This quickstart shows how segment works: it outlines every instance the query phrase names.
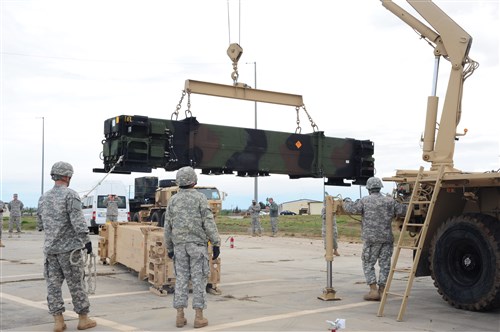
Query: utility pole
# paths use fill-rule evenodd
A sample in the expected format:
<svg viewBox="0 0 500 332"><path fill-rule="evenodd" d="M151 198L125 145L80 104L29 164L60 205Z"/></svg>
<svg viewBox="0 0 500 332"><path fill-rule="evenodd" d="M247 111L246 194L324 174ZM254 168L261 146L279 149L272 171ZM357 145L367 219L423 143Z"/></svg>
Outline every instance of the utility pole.
<svg viewBox="0 0 500 332"><path fill-rule="evenodd" d="M41 167L41 195L43 195L44 191L44 117L37 117L37 119L42 119L42 150Z"/></svg>
<svg viewBox="0 0 500 332"><path fill-rule="evenodd" d="M258 203L259 203L258 198L258 173L257 175L254 179L254 200ZM253 62L254 66L254 88L257 89L257 78L256 63L255 61ZM255 125L255 129L257 129L257 103L255 100L254 105L254 113Z"/></svg>

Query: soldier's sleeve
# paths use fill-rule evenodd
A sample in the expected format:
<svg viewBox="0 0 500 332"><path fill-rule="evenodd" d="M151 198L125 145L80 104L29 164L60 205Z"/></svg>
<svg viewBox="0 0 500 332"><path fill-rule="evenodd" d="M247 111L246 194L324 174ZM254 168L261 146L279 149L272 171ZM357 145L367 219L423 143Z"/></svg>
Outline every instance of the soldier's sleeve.
<svg viewBox="0 0 500 332"><path fill-rule="evenodd" d="M397 201L393 201L395 202L395 212L397 216L404 216L406 214L407 210L407 205L405 204L403 204Z"/></svg>
<svg viewBox="0 0 500 332"><path fill-rule="evenodd" d="M170 252L173 250L172 231L172 219L171 206L172 205L168 204L166 210L166 212L164 218L164 237L165 245L166 249Z"/></svg>
<svg viewBox="0 0 500 332"><path fill-rule="evenodd" d="M82 210L82 205L81 201L79 197L76 193L70 193L67 198L67 206L69 214L70 222L75 231L84 244L90 241L89 232Z"/></svg>
<svg viewBox="0 0 500 332"><path fill-rule="evenodd" d="M206 234L212 245L216 246L220 246L221 242L217 227L214 218L213 214L211 210L208 205L208 202L205 196L200 197L200 210L203 223L203 227L205 230Z"/></svg>
<svg viewBox="0 0 500 332"><path fill-rule="evenodd" d="M40 232L41 231L44 229L43 224L42 217L41 219L42 207L42 198L41 196L38 203L37 212L37 228Z"/></svg>
<svg viewBox="0 0 500 332"><path fill-rule="evenodd" d="M356 200L355 202L349 201L344 201L343 204L344 209L347 213L360 214L363 212L363 205L362 200Z"/></svg>

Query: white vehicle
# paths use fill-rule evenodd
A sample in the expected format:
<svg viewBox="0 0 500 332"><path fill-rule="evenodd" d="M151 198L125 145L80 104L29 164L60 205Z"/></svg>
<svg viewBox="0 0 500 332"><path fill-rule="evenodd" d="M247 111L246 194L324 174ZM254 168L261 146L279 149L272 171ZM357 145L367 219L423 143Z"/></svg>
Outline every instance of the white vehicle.
<svg viewBox="0 0 500 332"><path fill-rule="evenodd" d="M95 234L99 234L99 227L106 223L106 216L107 208L104 203L104 199L111 194L115 195L121 199L121 202L118 206L118 217L117 221L122 222L130 221L129 206L129 202L126 187L121 181L105 181L90 193L82 198L82 210L89 230Z"/></svg>

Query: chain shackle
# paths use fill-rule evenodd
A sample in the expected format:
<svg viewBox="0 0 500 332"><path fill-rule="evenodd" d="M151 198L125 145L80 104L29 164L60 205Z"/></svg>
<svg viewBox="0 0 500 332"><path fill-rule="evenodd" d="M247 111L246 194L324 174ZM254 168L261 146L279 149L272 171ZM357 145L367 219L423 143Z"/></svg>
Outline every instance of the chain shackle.
<svg viewBox="0 0 500 332"><path fill-rule="evenodd" d="M239 76L237 65L237 62L233 62L233 72L231 73L231 77L233 81L233 84L235 84L235 86L238 80Z"/></svg>

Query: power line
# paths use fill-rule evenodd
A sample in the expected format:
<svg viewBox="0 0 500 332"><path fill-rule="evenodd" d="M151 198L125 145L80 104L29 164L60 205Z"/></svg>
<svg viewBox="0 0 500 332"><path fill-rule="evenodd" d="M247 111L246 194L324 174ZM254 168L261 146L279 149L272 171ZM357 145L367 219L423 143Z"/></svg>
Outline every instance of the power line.
<svg viewBox="0 0 500 332"><path fill-rule="evenodd" d="M34 58L52 59L57 60L62 60L84 62L92 62L113 63L136 64L164 64L181 65L218 64L224 64L221 62L212 62L214 63L206 62L174 62L152 61L141 61L121 60L115 59L111 60L107 59L90 59L71 57L50 56L46 55L39 55L18 53L8 52L0 52L1 55L14 56Z"/></svg>

